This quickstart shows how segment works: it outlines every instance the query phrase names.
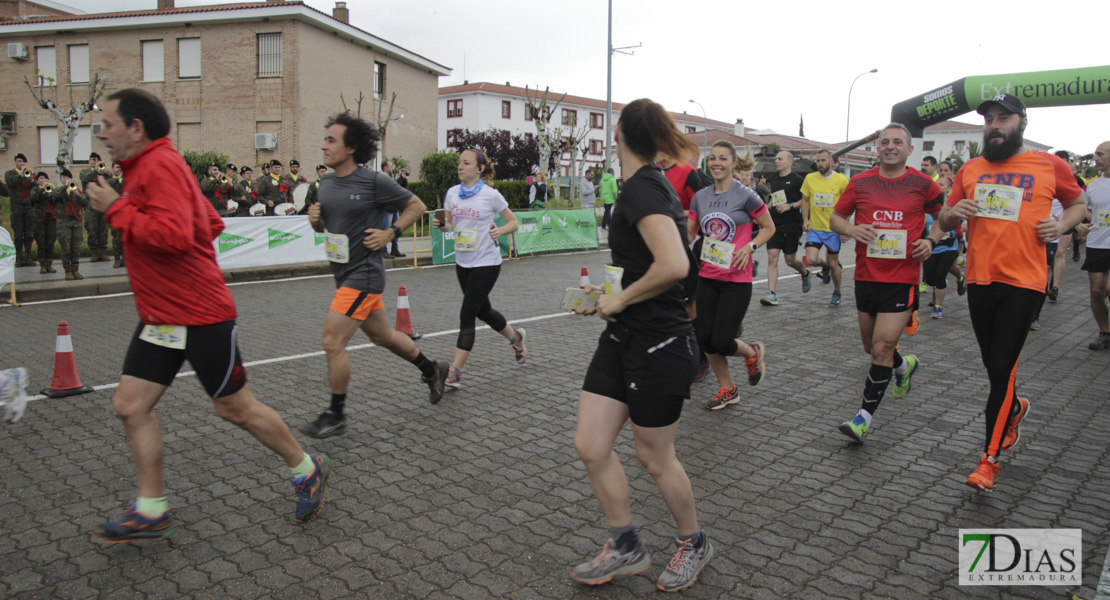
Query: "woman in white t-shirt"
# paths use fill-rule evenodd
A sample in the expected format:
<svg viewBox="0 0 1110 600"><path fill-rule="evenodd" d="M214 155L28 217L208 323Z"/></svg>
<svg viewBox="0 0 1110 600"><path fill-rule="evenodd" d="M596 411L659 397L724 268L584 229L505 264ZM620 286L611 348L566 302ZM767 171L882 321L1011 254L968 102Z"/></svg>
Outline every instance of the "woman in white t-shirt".
<svg viewBox="0 0 1110 600"><path fill-rule="evenodd" d="M445 232L455 231L456 274L464 295L460 313L460 325L454 360L446 382L449 387L458 388L463 369L468 359L474 343L476 319L480 319L508 339L515 353L516 362L522 364L527 360L524 329L514 330L500 313L493 309L488 298L499 276L501 261L499 237L517 231L518 220L501 194L482 180L493 178L494 170L483 151L469 148L460 154L458 172L461 183L448 190L444 203L444 213L437 212L434 225ZM505 225L498 227L493 222L497 214L505 220Z"/></svg>

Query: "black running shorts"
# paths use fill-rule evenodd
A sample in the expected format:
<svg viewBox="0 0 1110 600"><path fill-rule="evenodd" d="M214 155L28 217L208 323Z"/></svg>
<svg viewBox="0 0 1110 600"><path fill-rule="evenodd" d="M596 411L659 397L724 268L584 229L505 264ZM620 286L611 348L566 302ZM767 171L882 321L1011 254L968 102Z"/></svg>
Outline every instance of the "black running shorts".
<svg viewBox="0 0 1110 600"><path fill-rule="evenodd" d="M1090 272L1098 272L1105 273L1110 271L1110 249L1096 248L1087 247L1086 252L1086 256L1082 266L1082 270Z"/></svg>
<svg viewBox="0 0 1110 600"><path fill-rule="evenodd" d="M145 325L141 322L136 329L125 357L122 374L167 386L171 384L185 360L189 361L209 396L215 398L229 396L241 390L248 381L237 344L237 327L234 320L208 325L187 327L184 350L165 347L142 339L141 335Z"/></svg>
<svg viewBox="0 0 1110 600"><path fill-rule="evenodd" d="M899 313L918 309L917 285L901 283L888 283L864 281L855 281L855 294L857 310L874 316L878 313Z"/></svg>
<svg viewBox="0 0 1110 600"><path fill-rule="evenodd" d="M676 335L634 332L620 324L610 323L601 335L598 346L588 369L582 389L587 392L615 399L628 405L630 418L633 424L643 427L662 427L678 422L685 397L689 397L690 389L699 362L697 346L691 329Z"/></svg>
<svg viewBox="0 0 1110 600"><path fill-rule="evenodd" d="M778 249L787 255L793 255L797 253L802 234L802 223L788 222L786 223L776 224L776 230L765 246L769 249Z"/></svg>

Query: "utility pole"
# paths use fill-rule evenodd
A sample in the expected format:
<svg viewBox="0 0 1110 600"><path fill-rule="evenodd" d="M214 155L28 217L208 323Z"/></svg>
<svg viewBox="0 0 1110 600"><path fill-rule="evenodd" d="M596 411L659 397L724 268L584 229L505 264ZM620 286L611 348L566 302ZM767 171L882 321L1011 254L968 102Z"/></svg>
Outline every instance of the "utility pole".
<svg viewBox="0 0 1110 600"><path fill-rule="evenodd" d="M618 48L614 48L612 44L612 0L608 0L608 39L607 50L607 88L606 113L604 127L606 132L604 154L605 154L604 167L606 173L610 167L611 161L612 133L613 129L612 116L612 57L615 52L634 56L634 52L625 52L631 49L641 47L642 43L633 46Z"/></svg>

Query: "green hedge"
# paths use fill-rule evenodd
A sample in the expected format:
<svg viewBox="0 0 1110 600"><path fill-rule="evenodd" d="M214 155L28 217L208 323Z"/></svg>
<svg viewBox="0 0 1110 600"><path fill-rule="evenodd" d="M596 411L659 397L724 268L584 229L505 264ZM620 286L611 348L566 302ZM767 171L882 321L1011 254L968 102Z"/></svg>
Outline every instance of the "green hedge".
<svg viewBox="0 0 1110 600"><path fill-rule="evenodd" d="M514 210L528 209L528 186L525 181L517 180L495 180L491 182L492 186L504 196L510 208ZM408 189L425 203L429 210L434 210L444 199L436 197L430 185L422 181L413 181L408 184Z"/></svg>

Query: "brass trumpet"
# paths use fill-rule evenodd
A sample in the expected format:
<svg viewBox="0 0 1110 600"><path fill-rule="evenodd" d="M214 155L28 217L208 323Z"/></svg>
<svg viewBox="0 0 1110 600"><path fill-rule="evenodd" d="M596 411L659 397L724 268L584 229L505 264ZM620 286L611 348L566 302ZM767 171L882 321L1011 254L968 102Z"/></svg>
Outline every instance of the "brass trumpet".
<svg viewBox="0 0 1110 600"><path fill-rule="evenodd" d="M226 185L230 184L230 179L225 175L221 175L220 180L221 184Z"/></svg>
<svg viewBox="0 0 1110 600"><path fill-rule="evenodd" d="M67 194L68 193L73 193L78 191L78 186L76 182L74 181L70 181L66 187Z"/></svg>
<svg viewBox="0 0 1110 600"><path fill-rule="evenodd" d="M44 193L49 194L53 192L55 188L54 185L50 183L46 183L42 188Z"/></svg>
<svg viewBox="0 0 1110 600"><path fill-rule="evenodd" d="M34 177L34 172L29 168L24 168L21 174L25 177L29 179L33 179Z"/></svg>
<svg viewBox="0 0 1110 600"><path fill-rule="evenodd" d="M104 172L108 170L108 165L103 161L99 161L101 162L96 163L95 168L96 171L100 172Z"/></svg>

